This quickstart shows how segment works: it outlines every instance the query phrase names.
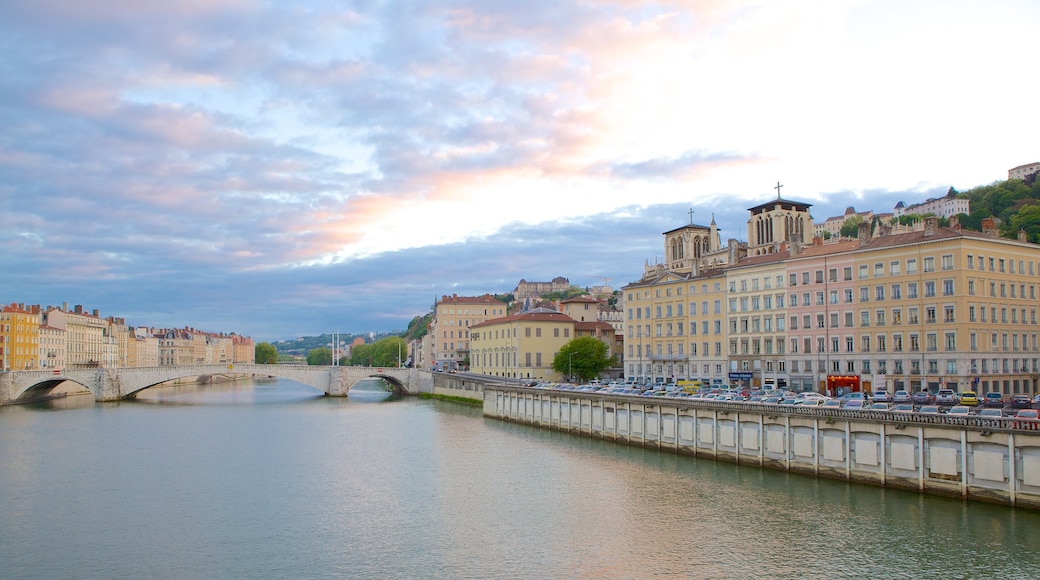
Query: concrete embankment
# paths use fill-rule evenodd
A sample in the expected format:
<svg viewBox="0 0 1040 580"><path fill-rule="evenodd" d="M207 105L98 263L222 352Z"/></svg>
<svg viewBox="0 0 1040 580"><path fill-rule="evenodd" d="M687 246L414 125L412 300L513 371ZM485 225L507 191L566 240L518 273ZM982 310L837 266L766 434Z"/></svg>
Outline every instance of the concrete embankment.
<svg viewBox="0 0 1040 580"><path fill-rule="evenodd" d="M1040 510L1040 424L1007 419L966 418L803 407L787 407L738 402L718 402L629 396L484 385L484 416L632 445L817 476Z"/></svg>

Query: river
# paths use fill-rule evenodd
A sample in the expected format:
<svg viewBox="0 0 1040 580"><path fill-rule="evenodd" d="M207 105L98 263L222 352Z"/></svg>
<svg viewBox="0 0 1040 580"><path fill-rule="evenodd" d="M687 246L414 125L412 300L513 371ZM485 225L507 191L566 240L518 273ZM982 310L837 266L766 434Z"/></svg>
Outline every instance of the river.
<svg viewBox="0 0 1040 580"><path fill-rule="evenodd" d="M5 578L871 578L1040 578L1040 513L834 481L652 451L483 418L480 409L452 403L377 395L330 398L308 386L283 380L154 389L143 392L138 400L100 405L83 396L0 409L0 575Z"/></svg>

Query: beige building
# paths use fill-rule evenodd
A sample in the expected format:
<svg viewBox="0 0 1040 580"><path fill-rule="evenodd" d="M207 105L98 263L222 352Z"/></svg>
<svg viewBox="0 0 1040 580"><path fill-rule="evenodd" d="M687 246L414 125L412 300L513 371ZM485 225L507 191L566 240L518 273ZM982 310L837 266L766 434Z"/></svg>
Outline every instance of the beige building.
<svg viewBox="0 0 1040 580"><path fill-rule="evenodd" d="M120 345L118 337L112 336L109 322L99 316L98 309L89 314L79 304L70 311L65 304L62 308L50 307L43 314L43 324L65 332L66 340L66 368L105 367L116 366L120 360L119 349Z"/></svg>
<svg viewBox="0 0 1040 580"><path fill-rule="evenodd" d="M1018 166L1008 170L1008 179L1024 179L1030 175L1040 172L1040 162L1036 162Z"/></svg>
<svg viewBox="0 0 1040 580"><path fill-rule="evenodd" d="M561 293L567 291L570 287L569 279L564 277L557 277L549 282L529 282L523 279L520 280L513 292L514 301L518 303L523 307L526 305L528 300L536 301L543 295L554 293Z"/></svg>
<svg viewBox="0 0 1040 580"><path fill-rule="evenodd" d="M893 214L896 218L906 215L921 215L930 214L947 219L962 213L970 215L970 204L968 199L958 197L952 187L944 197L929 199L921 203L909 205L899 202L893 210Z"/></svg>
<svg viewBox="0 0 1040 580"><path fill-rule="evenodd" d="M39 350L39 368L42 370L61 370L65 368L66 364L66 332L60 329L44 325L40 327Z"/></svg>
<svg viewBox="0 0 1040 580"><path fill-rule="evenodd" d="M491 376L547 381L563 381L566 375L551 370L553 360L563 345L575 338L575 320L559 312L545 309L538 309L482 322L471 327L472 348L471 355L471 372Z"/></svg>
<svg viewBox="0 0 1040 580"><path fill-rule="evenodd" d="M488 294L476 297L467 297L454 294L450 296L445 295L435 304L435 316L430 325L430 365L466 366L470 358L470 328L490 319L505 317L507 310L507 305Z"/></svg>

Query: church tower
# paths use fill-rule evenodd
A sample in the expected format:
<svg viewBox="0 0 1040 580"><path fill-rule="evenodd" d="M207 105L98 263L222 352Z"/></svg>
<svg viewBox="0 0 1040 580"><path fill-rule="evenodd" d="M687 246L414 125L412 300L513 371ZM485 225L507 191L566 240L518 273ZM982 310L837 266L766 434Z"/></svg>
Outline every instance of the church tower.
<svg viewBox="0 0 1040 580"><path fill-rule="evenodd" d="M748 255L752 256L773 253L780 249L781 244L789 245L810 243L814 232L814 224L809 212L810 204L782 199L778 193L781 186L778 182L777 188L778 192L776 199L748 209L751 214L747 223L748 231Z"/></svg>
<svg viewBox="0 0 1040 580"><path fill-rule="evenodd" d="M686 225L664 233L664 244L665 266L668 270L679 273L689 272L696 273L697 267L704 256L718 250L721 246L718 230L713 218L710 226L704 226L693 223L693 210L690 209L690 223Z"/></svg>

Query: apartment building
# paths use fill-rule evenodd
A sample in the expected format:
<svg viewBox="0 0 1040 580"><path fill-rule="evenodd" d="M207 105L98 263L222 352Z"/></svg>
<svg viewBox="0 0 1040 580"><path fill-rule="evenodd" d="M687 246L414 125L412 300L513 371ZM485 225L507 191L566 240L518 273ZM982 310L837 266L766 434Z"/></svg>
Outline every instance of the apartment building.
<svg viewBox="0 0 1040 580"><path fill-rule="evenodd" d="M541 308L489 320L470 326L472 349L470 354L471 372L491 376L527 379L541 381L560 381L565 379L565 374L553 371L552 366L555 356L564 345L575 338L575 319L556 311Z"/></svg>
<svg viewBox="0 0 1040 580"><path fill-rule="evenodd" d="M819 391L893 389L954 389L1036 394L1040 385L1040 328L1037 321L1037 296L1040 286L1040 247L1021 238L1016 241L998 237L992 224L982 232L940 227L935 216L905 227L886 223L874 230L863 223L856 239L801 243L797 226L808 217L808 204L771 202L751 209L748 253L714 271L694 259L683 265L690 271L645 266L643 279L624 287L626 376L641 379L690 378L706 382Z"/></svg>
<svg viewBox="0 0 1040 580"><path fill-rule="evenodd" d="M66 368L106 367L116 366L121 358L119 352L120 342L113 334L109 322L100 317L98 310L88 313L78 304L71 311L66 304L60 308L50 307L43 312L43 324L64 331L66 338Z"/></svg>
<svg viewBox="0 0 1040 580"><path fill-rule="evenodd" d="M65 354L66 350L66 334L63 330L49 326L40 325L39 352L39 368L45 370L49 369L58 370L64 369L66 366Z"/></svg>
<svg viewBox="0 0 1040 580"><path fill-rule="evenodd" d="M470 357L470 328L491 319L504 317L507 313L507 305L488 294L475 297L460 296L454 294L450 296L445 295L435 303L435 318L431 321L429 334L430 354L428 359L431 364L443 364L451 366L465 366Z"/></svg>
<svg viewBox="0 0 1040 580"><path fill-rule="evenodd" d="M40 312L28 309L22 304L12 304L0 307L0 370L37 370L39 362Z"/></svg>

